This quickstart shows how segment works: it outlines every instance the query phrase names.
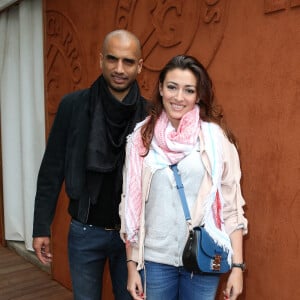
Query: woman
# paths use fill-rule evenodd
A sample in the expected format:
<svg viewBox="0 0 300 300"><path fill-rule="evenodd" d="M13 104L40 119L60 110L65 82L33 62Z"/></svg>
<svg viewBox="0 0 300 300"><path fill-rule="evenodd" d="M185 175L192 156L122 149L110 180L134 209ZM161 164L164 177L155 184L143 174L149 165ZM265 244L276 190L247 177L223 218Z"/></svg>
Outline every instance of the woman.
<svg viewBox="0 0 300 300"><path fill-rule="evenodd" d="M243 264L242 245L243 236L247 231L247 224L242 207L244 203L240 188L240 180L241 174L234 136L225 126L222 113L215 104L211 80L204 67L194 57L179 55L170 60L160 73L157 91L149 116L136 126L134 133L128 137L124 176L122 201L120 207L121 223L121 235L126 244L128 275L128 289L134 299L161 300L214 300L219 282L219 274L192 274L185 270L182 263L182 254L187 238L188 230L173 174L169 166L177 162L192 219L193 226L204 225L215 239L232 253L233 268L228 278L224 299L236 299L242 291L243 283ZM217 155L211 155L214 150Z"/></svg>

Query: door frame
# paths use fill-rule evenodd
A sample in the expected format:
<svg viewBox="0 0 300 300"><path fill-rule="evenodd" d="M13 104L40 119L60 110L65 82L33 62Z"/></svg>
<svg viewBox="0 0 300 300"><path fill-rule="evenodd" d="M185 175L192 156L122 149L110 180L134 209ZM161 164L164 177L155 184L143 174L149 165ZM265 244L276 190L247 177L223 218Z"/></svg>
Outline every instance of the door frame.
<svg viewBox="0 0 300 300"><path fill-rule="evenodd" d="M0 243L2 246L6 246L5 234L4 219L4 209L3 192L3 183L2 160L2 155L1 130L0 131Z"/></svg>

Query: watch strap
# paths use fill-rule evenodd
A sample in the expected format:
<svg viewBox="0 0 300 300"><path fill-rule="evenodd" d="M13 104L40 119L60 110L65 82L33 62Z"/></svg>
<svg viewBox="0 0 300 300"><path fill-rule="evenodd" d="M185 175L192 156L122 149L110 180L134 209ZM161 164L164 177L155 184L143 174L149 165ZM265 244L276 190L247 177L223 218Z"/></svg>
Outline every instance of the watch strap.
<svg viewBox="0 0 300 300"><path fill-rule="evenodd" d="M244 263L232 263L231 267L234 268L239 268L244 272L246 268L246 264Z"/></svg>

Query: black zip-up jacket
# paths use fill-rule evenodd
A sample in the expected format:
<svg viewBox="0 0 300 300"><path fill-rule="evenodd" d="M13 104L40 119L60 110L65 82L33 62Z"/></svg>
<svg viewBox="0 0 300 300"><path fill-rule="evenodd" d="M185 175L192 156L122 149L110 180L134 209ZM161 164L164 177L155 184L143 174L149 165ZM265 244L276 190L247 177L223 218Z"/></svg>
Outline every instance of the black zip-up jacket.
<svg viewBox="0 0 300 300"><path fill-rule="evenodd" d="M88 217L90 202L86 185L86 151L89 135L90 120L89 119L89 108L90 88L85 90L77 91L67 95L63 98L60 104L52 127L48 139L46 148L40 168L37 183L37 190L35 200L35 206L33 230L33 237L46 236L51 236L50 227L54 217L57 201L63 183L65 180L65 188L70 201L68 210L71 216L83 223L86 223ZM146 115L146 110L147 102L142 96L139 103L141 114L140 122Z"/></svg>

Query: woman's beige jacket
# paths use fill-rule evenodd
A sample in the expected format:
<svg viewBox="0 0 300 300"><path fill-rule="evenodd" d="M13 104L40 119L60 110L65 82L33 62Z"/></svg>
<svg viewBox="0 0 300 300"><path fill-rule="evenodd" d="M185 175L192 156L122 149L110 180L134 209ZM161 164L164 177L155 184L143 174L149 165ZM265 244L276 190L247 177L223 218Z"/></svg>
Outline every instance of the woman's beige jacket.
<svg viewBox="0 0 300 300"><path fill-rule="evenodd" d="M245 202L241 192L240 182L241 176L241 171L238 153L234 145L230 143L225 134L222 135L223 161L223 173L221 183L222 194L224 199L223 216L226 231L228 235L237 229L242 228L245 235L247 232L247 220L244 216L244 212L243 208ZM149 190L153 174L150 167L146 164L144 159L142 174L142 206L138 239L138 244L133 246L131 259L137 262L137 269L139 270L143 268L144 264L144 252L145 226L145 204L148 198ZM204 200L209 193L212 187L211 166L208 156L206 152L202 133L200 130L200 154L204 165L205 171L204 177L194 206L190 213L191 215L193 226L202 225L204 214L204 209L203 204ZM121 221L121 228L120 233L123 240L125 243L126 237L124 218L124 203L126 180L126 170L129 162L127 157L124 165L123 192L119 210ZM127 147L130 142L131 144L131 137L129 137Z"/></svg>

